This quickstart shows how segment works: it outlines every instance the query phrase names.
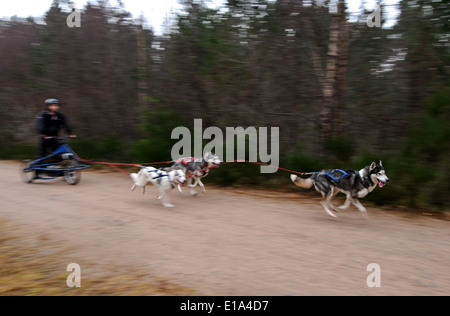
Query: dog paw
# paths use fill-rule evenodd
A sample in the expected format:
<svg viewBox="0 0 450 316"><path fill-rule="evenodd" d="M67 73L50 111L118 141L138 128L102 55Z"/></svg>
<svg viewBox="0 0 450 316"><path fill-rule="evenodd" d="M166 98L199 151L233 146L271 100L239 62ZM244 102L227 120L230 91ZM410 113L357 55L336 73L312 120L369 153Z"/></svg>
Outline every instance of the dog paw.
<svg viewBox="0 0 450 316"><path fill-rule="evenodd" d="M326 204L321 202L322 206L323 204L324 209L329 216L335 218L337 218L337 216L328 208Z"/></svg>
<svg viewBox="0 0 450 316"><path fill-rule="evenodd" d="M157 196L155 199L155 200L159 200L162 199L162 196Z"/></svg>
<svg viewBox="0 0 450 316"><path fill-rule="evenodd" d="M326 211L329 216L333 218L337 218L337 216L330 211L328 210L326 210Z"/></svg>
<svg viewBox="0 0 450 316"><path fill-rule="evenodd" d="M199 194L196 192L195 192L190 194L194 197L195 197Z"/></svg>
<svg viewBox="0 0 450 316"><path fill-rule="evenodd" d="M330 210L337 213L339 212L339 208L333 205L330 205Z"/></svg>
<svg viewBox="0 0 450 316"><path fill-rule="evenodd" d="M168 204L167 203L163 204L164 207L168 208L172 208L175 206L172 204Z"/></svg>
<svg viewBox="0 0 450 316"><path fill-rule="evenodd" d="M361 217L364 219L369 220L369 218L367 212L361 212Z"/></svg>

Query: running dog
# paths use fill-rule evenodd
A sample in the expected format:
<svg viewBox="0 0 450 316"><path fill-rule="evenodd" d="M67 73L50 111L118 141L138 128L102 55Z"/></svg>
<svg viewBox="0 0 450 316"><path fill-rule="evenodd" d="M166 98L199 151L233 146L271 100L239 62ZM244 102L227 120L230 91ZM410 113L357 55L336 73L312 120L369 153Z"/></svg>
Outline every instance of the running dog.
<svg viewBox="0 0 450 316"><path fill-rule="evenodd" d="M353 170L329 169L314 173L310 178L304 179L292 174L290 179L298 186L309 190L313 186L322 195L322 199L321 203L325 210L330 216L335 218L336 216L332 211L336 212L347 209L351 203L367 218L367 212L365 207L359 202L358 198L362 198L375 189L377 185L382 189L389 180L381 161L377 164L374 162L370 165L358 171ZM341 206L336 208L330 201L340 192L346 194L346 202Z"/></svg>
<svg viewBox="0 0 450 316"><path fill-rule="evenodd" d="M210 153L205 153L203 158L195 158L191 157L179 159L175 161L173 165L168 168L168 170L183 170L187 178L191 195L196 197L197 193L193 189L198 185L201 187L203 192L206 193L205 187L201 180L203 178L207 176L210 168L214 168L219 166L222 162L216 154ZM181 193L181 189L179 188L179 189ZM194 179L194 183L192 183Z"/></svg>
<svg viewBox="0 0 450 316"><path fill-rule="evenodd" d="M159 192L159 196L156 197L157 200L161 200L163 207L174 207L169 201L167 197L166 191L171 188L171 189L175 188L175 185L178 185L178 190L182 193L180 186L186 182L186 176L182 170L177 170L167 171L159 169L152 167L141 167L141 170L137 173L131 173L130 176L134 183L130 191L134 191L136 187L142 187L144 194L145 192L145 187L148 183L152 183L153 185L158 187Z"/></svg>

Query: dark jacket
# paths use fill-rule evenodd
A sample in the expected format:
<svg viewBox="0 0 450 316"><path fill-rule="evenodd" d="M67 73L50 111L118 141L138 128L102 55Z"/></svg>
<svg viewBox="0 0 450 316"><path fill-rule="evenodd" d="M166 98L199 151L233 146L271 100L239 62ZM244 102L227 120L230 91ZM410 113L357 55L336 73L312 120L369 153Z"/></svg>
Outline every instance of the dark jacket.
<svg viewBox="0 0 450 316"><path fill-rule="evenodd" d="M59 130L64 129L68 134L72 134L72 130L66 117L63 113L57 112L53 114L48 111L42 111L36 118L36 124L37 132L42 135L53 136L58 136Z"/></svg>

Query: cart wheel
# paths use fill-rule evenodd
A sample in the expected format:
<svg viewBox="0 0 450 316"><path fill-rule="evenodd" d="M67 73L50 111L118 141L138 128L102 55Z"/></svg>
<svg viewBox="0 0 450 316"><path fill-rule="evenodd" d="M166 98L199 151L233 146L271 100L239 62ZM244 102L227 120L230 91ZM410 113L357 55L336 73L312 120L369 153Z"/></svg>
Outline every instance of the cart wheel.
<svg viewBox="0 0 450 316"><path fill-rule="evenodd" d="M74 185L78 184L80 182L81 178L81 171L79 170L67 170L69 171L64 171L64 178L67 183L67 184ZM74 161L69 161L64 167L68 169L72 168L76 168L80 166L79 165L78 162Z"/></svg>
<svg viewBox="0 0 450 316"><path fill-rule="evenodd" d="M32 162L32 160L23 160L20 167L20 172L22 179L25 183L32 183L34 179L35 175L35 170L31 169L28 170Z"/></svg>

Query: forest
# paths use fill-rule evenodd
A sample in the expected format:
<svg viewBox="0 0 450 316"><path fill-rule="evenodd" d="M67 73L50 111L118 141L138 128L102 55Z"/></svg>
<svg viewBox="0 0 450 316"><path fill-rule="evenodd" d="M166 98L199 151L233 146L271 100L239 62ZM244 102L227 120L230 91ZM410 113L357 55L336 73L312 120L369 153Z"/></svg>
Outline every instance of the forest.
<svg viewBox="0 0 450 316"><path fill-rule="evenodd" d="M448 0L398 0L399 14L393 27L368 27L367 18L371 13L362 7L358 16L350 18L345 1L338 0L336 10L330 10L328 1L278 0L228 0L223 8L210 8L202 1L182 0L183 9L162 35L157 35L122 7L111 7L107 1L92 1L81 10L81 27L68 27L69 1L55 0L41 21L35 17L0 19L0 159L25 159L36 155L37 138L34 122L37 113L45 109L44 99L55 98L62 100L62 110L68 117L78 138L69 143L81 157L88 159L138 163L169 160L171 149L176 140L171 139L171 131L178 126L193 127L194 119L202 119L204 126L231 127L279 127L280 167L307 172L330 168L360 169L374 161L382 160L391 181L385 188L376 190L368 199L376 204L437 211L449 210L450 174L445 168L450 164L450 8ZM289 173L280 170L274 175L259 174L259 166L228 164L212 172L207 180L222 185L264 186L274 188L291 188ZM381 21L386 22L386 6L381 2Z"/></svg>

